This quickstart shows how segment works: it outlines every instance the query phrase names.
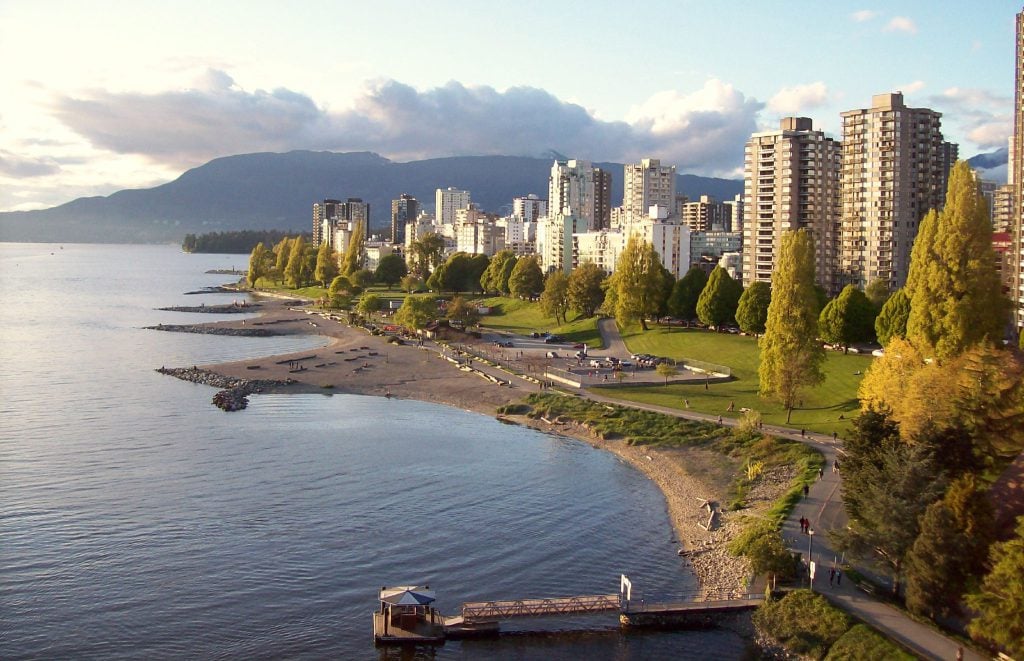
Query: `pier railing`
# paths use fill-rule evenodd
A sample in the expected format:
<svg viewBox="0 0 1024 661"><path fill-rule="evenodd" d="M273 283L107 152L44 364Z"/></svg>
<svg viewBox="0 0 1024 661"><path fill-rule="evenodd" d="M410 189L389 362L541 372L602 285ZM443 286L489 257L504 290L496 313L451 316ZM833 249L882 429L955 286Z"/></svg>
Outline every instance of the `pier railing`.
<svg viewBox="0 0 1024 661"><path fill-rule="evenodd" d="M632 599L623 603L622 609L623 613L637 613L694 610L712 610L718 608L740 608L746 606L754 607L764 601L764 594L760 593L732 590L718 590L711 591L659 596L651 598Z"/></svg>
<svg viewBox="0 0 1024 661"><path fill-rule="evenodd" d="M615 611L621 610L620 594L607 594L538 599L525 599L501 601L467 602L463 604L462 615L465 621L485 621L503 619L513 617L540 616Z"/></svg>

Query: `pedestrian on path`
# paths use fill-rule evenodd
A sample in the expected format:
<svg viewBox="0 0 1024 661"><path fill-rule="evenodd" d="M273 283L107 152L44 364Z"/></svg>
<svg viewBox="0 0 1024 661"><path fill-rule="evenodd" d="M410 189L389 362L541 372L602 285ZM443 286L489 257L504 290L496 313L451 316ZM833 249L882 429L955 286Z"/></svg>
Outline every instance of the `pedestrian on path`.
<svg viewBox="0 0 1024 661"><path fill-rule="evenodd" d="M721 425L722 425L723 421L723 419L722 415L719 415L718 418L718 424Z"/></svg>
<svg viewBox="0 0 1024 661"><path fill-rule="evenodd" d="M830 569L829 582L831 588L832 586L836 576L836 570L834 567Z"/></svg>
<svg viewBox="0 0 1024 661"><path fill-rule="evenodd" d="M818 470L819 476L819 480L823 479L823 469L819 467L819 472Z"/></svg>
<svg viewBox="0 0 1024 661"><path fill-rule="evenodd" d="M690 408L690 404L688 399L684 399L684 405L686 409L688 409Z"/></svg>
<svg viewBox="0 0 1024 661"><path fill-rule="evenodd" d="M803 488L804 495L805 499L808 495L809 493L809 487L806 483Z"/></svg>
<svg viewBox="0 0 1024 661"><path fill-rule="evenodd" d="M836 568L836 584L837 586L841 585L841 583L842 573L841 568Z"/></svg>

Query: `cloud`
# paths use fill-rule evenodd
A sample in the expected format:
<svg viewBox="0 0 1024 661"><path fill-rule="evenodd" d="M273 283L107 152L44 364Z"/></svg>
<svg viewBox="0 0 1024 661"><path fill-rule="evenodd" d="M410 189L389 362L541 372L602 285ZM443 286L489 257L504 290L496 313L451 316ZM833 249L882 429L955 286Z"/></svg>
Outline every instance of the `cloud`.
<svg viewBox="0 0 1024 661"><path fill-rule="evenodd" d="M455 81L423 91L394 80L372 81L357 95L348 109L330 113L305 95L285 89L244 91L224 71L210 70L191 89L150 94L94 90L78 98L60 97L55 104L55 114L63 123L97 147L121 154L140 154L155 162L177 166L192 166L219 156L257 151L320 150L372 150L399 161L451 155L488 154L531 155L551 150L593 160L631 160L650 155L674 162L682 170L709 174L731 172L742 163L742 146L756 128L756 115L764 105L719 80L709 80L702 88L688 94L672 91L658 93L631 110L626 121L604 121L578 104L563 101L543 89L523 86L500 91L488 86L467 86Z"/></svg>
<svg viewBox="0 0 1024 661"><path fill-rule="evenodd" d="M783 88L768 101L767 108L771 111L783 115L792 115L808 109L819 107L825 104L829 98L826 86L822 81L812 83Z"/></svg>
<svg viewBox="0 0 1024 661"><path fill-rule="evenodd" d="M20 156L4 150L0 150L0 175L16 178L28 178L39 177L54 174L61 171L60 165L51 158L35 158Z"/></svg>
<svg viewBox="0 0 1024 661"><path fill-rule="evenodd" d="M960 126L964 135L982 149L992 149L1005 147L1012 132L1012 119L1013 97L1000 95L984 89L952 87L945 90L940 94L929 97L929 105L945 113L943 121L949 121Z"/></svg>
<svg viewBox="0 0 1024 661"><path fill-rule="evenodd" d="M859 23L868 21L878 16L878 11L864 9L851 13L850 16L852 20Z"/></svg>
<svg viewBox="0 0 1024 661"><path fill-rule="evenodd" d="M911 34L916 34L918 29L914 21L908 17L896 16L889 21L883 29L883 31L890 32L903 32Z"/></svg>
<svg viewBox="0 0 1024 661"><path fill-rule="evenodd" d="M919 80L914 81L909 83L901 86L896 86L898 90L905 94L913 94L923 89L927 86L923 81Z"/></svg>

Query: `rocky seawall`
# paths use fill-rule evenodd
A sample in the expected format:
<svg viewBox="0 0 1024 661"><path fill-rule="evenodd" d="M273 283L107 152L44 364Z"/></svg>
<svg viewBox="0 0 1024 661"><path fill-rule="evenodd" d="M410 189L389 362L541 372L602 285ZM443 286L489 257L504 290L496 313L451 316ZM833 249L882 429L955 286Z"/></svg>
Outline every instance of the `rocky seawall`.
<svg viewBox="0 0 1024 661"><path fill-rule="evenodd" d="M202 325L177 325L161 324L157 326L144 327L144 329L177 332L232 336L257 337L267 337L283 335L282 333L264 328L236 328Z"/></svg>
<svg viewBox="0 0 1024 661"><path fill-rule="evenodd" d="M214 305L184 306L175 306L156 308L161 311L187 312L194 313L229 314L245 314L258 312L260 307L259 303L250 303L242 304L230 303L232 304Z"/></svg>
<svg viewBox="0 0 1024 661"><path fill-rule="evenodd" d="M263 392L269 389L289 385L296 382L292 379L279 380L269 379L238 379L224 376L197 367L185 368L171 368L161 367L155 371L163 374L173 376L182 380L223 389L213 396L212 403L225 411L235 411L245 409L248 403L248 395Z"/></svg>

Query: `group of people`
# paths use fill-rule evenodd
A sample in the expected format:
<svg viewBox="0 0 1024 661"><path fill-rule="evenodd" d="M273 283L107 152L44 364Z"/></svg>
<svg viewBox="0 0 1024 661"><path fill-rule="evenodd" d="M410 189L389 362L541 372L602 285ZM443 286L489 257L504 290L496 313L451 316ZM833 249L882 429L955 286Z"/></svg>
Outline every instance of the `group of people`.
<svg viewBox="0 0 1024 661"><path fill-rule="evenodd" d="M810 527L810 522L807 518L802 516L799 520L800 525L802 534L808 534Z"/></svg>

